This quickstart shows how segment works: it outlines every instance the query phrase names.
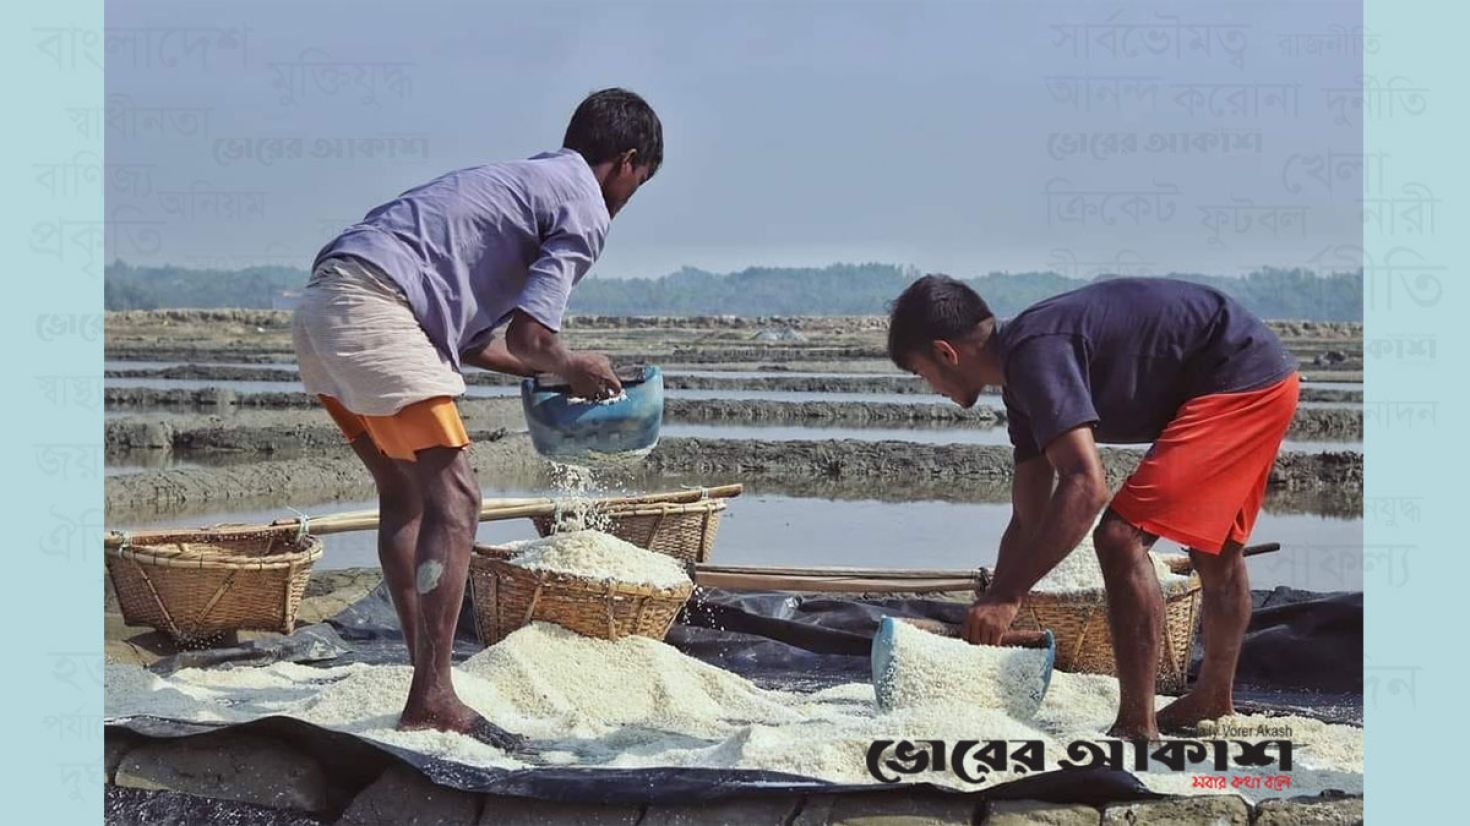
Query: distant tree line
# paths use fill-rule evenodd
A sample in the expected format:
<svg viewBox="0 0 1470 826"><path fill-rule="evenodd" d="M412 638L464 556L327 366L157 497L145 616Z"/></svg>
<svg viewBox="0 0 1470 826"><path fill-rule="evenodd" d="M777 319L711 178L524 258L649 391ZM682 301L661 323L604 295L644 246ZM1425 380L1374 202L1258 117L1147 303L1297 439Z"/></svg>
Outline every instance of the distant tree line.
<svg viewBox="0 0 1470 826"><path fill-rule="evenodd" d="M838 315L883 313L892 299L920 273L916 269L888 264L836 264L821 268L754 267L722 275L688 267L658 278L617 279L589 277L572 293L572 312L613 315ZM255 267L239 270L199 270L176 267L134 267L119 261L106 268L105 305L108 310L172 308L266 308L283 305L283 293L301 289L308 276L304 270L275 266ZM1168 275L1212 286L1234 296L1261 317L1278 319L1361 321L1363 285L1361 271L1321 274L1310 270L1264 267L1242 277L1173 272ZM1041 299L1078 287L1093 280L1047 272L993 273L966 279L1001 316L1008 316Z"/></svg>
<svg viewBox="0 0 1470 826"><path fill-rule="evenodd" d="M120 260L107 265L104 278L104 307L109 310L184 308L206 309L227 308L270 309L288 291L298 290L305 285L308 275L303 269L280 266L261 266L235 270L195 269L173 266L149 267L133 267Z"/></svg>

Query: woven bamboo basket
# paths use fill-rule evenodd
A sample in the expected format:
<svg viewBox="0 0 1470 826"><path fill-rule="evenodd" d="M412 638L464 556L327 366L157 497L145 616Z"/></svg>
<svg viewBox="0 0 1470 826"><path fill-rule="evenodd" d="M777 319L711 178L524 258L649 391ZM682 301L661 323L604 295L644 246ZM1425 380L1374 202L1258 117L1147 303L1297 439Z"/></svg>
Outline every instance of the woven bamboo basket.
<svg viewBox="0 0 1470 826"><path fill-rule="evenodd" d="M632 634L662 640L693 591L693 583L672 590L595 579L546 571L534 571L512 565L506 561L513 550L476 544L470 566L470 583L477 635L484 645L493 645L517 629L534 621L550 622L587 636L613 640Z"/></svg>
<svg viewBox="0 0 1470 826"><path fill-rule="evenodd" d="M669 555L686 562L708 562L711 558L720 519L728 505L721 499L708 499L686 504L657 503L599 508L592 519L597 523L604 515L608 522L607 532L645 549ZM537 532L544 537L554 532L560 521L554 516L533 517Z"/></svg>
<svg viewBox="0 0 1470 826"><path fill-rule="evenodd" d="M1051 594L1031 592L1023 601L1019 612L1011 627L1018 630L1051 629L1056 641L1056 668L1063 671L1117 675L1107 614L1107 601L1104 593ZM1189 573L1189 585L1165 595L1165 630L1157 673L1157 687L1160 692L1175 693L1185 690L1191 651L1200 613L1201 585L1198 575L1189 568L1187 559L1169 561L1176 573Z"/></svg>
<svg viewBox="0 0 1470 826"><path fill-rule="evenodd" d="M149 534L142 544L124 543L105 548L106 567L126 624L152 627L183 643L200 643L230 631L251 630L291 632L313 564L323 555L323 545L319 538L300 534L297 528L237 529L220 528Z"/></svg>

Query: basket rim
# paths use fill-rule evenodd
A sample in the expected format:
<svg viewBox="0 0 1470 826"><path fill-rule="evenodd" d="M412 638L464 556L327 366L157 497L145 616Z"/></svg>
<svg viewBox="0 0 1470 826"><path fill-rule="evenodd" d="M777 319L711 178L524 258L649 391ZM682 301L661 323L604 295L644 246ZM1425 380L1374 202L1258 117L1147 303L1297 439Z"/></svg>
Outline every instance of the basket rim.
<svg viewBox="0 0 1470 826"><path fill-rule="evenodd" d="M197 569L238 569L267 570L294 567L318 561L324 555L324 544L318 536L304 535L298 539L288 537L290 550L263 556L245 555L213 550L189 551L174 546L183 542L204 543L245 539L277 533L273 531L253 531L226 535L204 532L184 532L166 535L151 535L143 542L104 548L105 554L109 557L162 567Z"/></svg>
<svg viewBox="0 0 1470 826"><path fill-rule="evenodd" d="M477 543L473 546L471 558L471 569L487 569L491 572L502 576L535 581L555 586L564 590L594 593L600 596L639 596L670 599L687 600L694 590L693 581L676 587L666 588L591 577L548 570L528 569L510 563L507 558L515 550L501 546Z"/></svg>
<svg viewBox="0 0 1470 826"><path fill-rule="evenodd" d="M594 504L589 510L601 514L617 517L674 513L697 511L718 512L728 508L728 504L723 499L710 499L691 503L647 503L599 506ZM551 519L553 515L537 515L534 519Z"/></svg>
<svg viewBox="0 0 1470 826"><path fill-rule="evenodd" d="M625 505L611 505L600 509L609 512L676 511L706 510L715 511L727 509L729 504L722 499L708 499L699 501L686 503L670 502L644 503Z"/></svg>
<svg viewBox="0 0 1470 826"><path fill-rule="evenodd" d="M1030 591L1023 600L1029 605L1100 605L1106 602L1106 588L1100 588L1095 590L1068 592L1048 592ZM1171 592L1163 592L1163 599L1166 604L1183 600L1202 590L1202 582L1197 573L1192 572L1187 586Z"/></svg>

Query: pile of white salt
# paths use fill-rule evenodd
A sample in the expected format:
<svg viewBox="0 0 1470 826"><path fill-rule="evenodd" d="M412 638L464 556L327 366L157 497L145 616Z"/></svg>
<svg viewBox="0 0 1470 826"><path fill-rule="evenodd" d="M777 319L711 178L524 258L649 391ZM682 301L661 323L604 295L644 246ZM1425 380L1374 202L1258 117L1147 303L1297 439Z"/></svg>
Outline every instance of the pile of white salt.
<svg viewBox="0 0 1470 826"><path fill-rule="evenodd" d="M1118 691L1116 679L1056 672L1043 704L1031 720L1023 722L934 686L929 701L883 715L876 709L870 683L853 683L810 694L765 690L734 674L693 659L662 642L632 636L613 642L582 637L540 622L521 629L455 668L455 686L463 699L497 725L532 737L541 753L537 761L588 767L680 766L784 771L836 782L870 783L865 754L874 739L1042 740L1051 766L1072 739L1102 737L1116 710ZM519 759L467 737L433 732L396 732L393 727L412 676L409 667L356 665L322 669L293 665L181 671L162 679L132 665L108 665L104 714L111 719L147 714L185 720L241 722L278 713L467 765L510 768L527 765ZM1362 730L1298 717L1239 717L1231 722L1241 729L1263 722L1292 728L1295 746L1292 788L1282 792L1243 788L1234 791L1252 798L1314 793L1327 787L1362 792ZM1189 787L1191 773L1140 773L1146 786L1170 793L1202 793ZM952 773L935 773L904 778L964 787ZM988 785L1014 778L991 774Z"/></svg>
<svg viewBox="0 0 1470 826"><path fill-rule="evenodd" d="M518 567L666 589L686 587L691 583L682 563L667 555L646 550L612 535L596 530L576 530L556 533L541 539L508 543L504 546L515 552L506 561Z"/></svg>

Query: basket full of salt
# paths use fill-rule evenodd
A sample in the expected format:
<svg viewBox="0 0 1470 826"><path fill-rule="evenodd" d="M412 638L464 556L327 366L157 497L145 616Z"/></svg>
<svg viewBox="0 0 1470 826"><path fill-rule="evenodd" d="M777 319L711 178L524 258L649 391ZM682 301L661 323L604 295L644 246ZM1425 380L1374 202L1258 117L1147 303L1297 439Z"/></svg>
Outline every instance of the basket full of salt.
<svg viewBox="0 0 1470 826"><path fill-rule="evenodd" d="M298 527L239 528L224 527L120 537L118 541L105 543L106 568L126 624L152 627L183 643L202 643L229 631L258 630L291 634L312 567L324 552L321 539L302 533Z"/></svg>
<svg viewBox="0 0 1470 826"><path fill-rule="evenodd" d="M1091 547L1078 547L1025 597L1011 629L1020 630L1050 630L1056 639L1055 667L1062 671L1116 675L1106 597L1101 572ZM1157 689L1168 694L1185 689L1192 646L1200 614L1201 582L1184 557L1167 559L1150 553L1163 594L1165 613L1165 631L1161 640L1161 654L1157 671Z"/></svg>
<svg viewBox="0 0 1470 826"><path fill-rule="evenodd" d="M557 533L542 539L496 547L476 545L470 566L470 584L477 634L484 645L493 645L517 629L534 621L550 622L586 636L614 640L633 634L662 640L694 589L682 563L669 556L648 551L601 531L585 530Z"/></svg>
<svg viewBox="0 0 1470 826"><path fill-rule="evenodd" d="M646 503L598 508L585 519L615 536L642 548L689 562L706 562L710 560L720 519L727 506L722 499L705 499L690 503ZM552 515L532 518L540 536L546 537L564 528L565 523Z"/></svg>

